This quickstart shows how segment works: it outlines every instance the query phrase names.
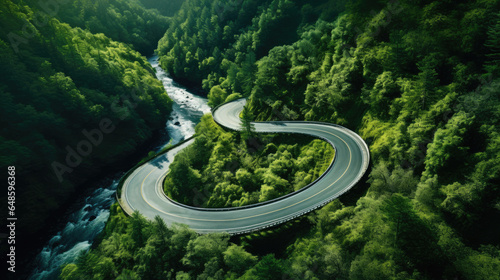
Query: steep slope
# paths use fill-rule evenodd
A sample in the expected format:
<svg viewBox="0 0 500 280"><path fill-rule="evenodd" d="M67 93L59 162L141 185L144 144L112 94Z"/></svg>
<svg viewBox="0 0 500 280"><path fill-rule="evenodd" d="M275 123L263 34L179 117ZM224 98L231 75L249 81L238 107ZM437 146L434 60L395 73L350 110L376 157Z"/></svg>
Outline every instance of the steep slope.
<svg viewBox="0 0 500 280"><path fill-rule="evenodd" d="M113 40L129 44L136 50L140 52L144 55L152 55L158 41L163 35L169 24L169 19L155 10L146 9L139 0L104 0L94 1L88 0L66 1L50 1L22 0L27 4L46 14L56 18L60 21L68 24L73 27L79 27L95 34L102 33Z"/></svg>
<svg viewBox="0 0 500 280"><path fill-rule="evenodd" d="M152 136L153 131L163 127L171 106L171 102L159 81L155 79L153 70L144 57L126 45L112 40L102 34L95 35L79 28L74 28L51 17L36 7L32 8L23 2L0 1L0 101L0 169L7 170L7 166L14 166L16 171L16 196L15 213L19 220L16 231L20 238L37 233L47 220L77 188L107 167L129 155ZM7 203L2 203L2 220L7 213ZM7 201L6 193L2 193L2 201Z"/></svg>
<svg viewBox="0 0 500 280"><path fill-rule="evenodd" d="M366 189L360 189L357 195L336 201L308 216L301 226L287 231L282 228L237 239L261 259L255 266L241 266L237 273L225 261L225 247L213 241L211 247L197 247L195 242L178 256L183 262L172 267L166 264L156 272L187 279L211 277L225 279L497 279L500 266L500 228L497 222L500 216L499 162L500 140L498 46L500 30L499 1L348 1L345 11L337 17L322 17L316 21L321 12L312 13L314 19L305 24L287 24L286 35L298 30L299 38L294 44L259 49L258 46L275 44L273 36L284 38L271 28L289 15L306 14L334 1L312 1L309 8L303 1L263 1L249 8L250 1L236 1L222 14L206 1L188 1L185 10L181 10L159 45L163 66L176 76L204 86L213 106L239 96L249 96L248 110L260 120L297 120L326 121L341 124L358 132L368 142L373 161ZM116 274L133 271L139 278L149 274L140 268L149 266L147 261L129 265L110 253L110 242L89 254L94 258L106 259ZM120 251L122 255L169 257L153 249L155 233L144 233L148 243L143 247ZM239 18L248 13L250 19L233 29L231 23L218 19ZM92 267L90 261L83 261L75 265L81 272ZM211 162L223 162L232 155L222 153ZM227 139L218 139L214 146L225 147ZM275 244L291 241L286 250ZM138 234L121 235L140 241ZM193 256L202 256L198 262L191 262ZM201 133L212 134L208 126ZM256 32L260 22L263 28Z"/></svg>

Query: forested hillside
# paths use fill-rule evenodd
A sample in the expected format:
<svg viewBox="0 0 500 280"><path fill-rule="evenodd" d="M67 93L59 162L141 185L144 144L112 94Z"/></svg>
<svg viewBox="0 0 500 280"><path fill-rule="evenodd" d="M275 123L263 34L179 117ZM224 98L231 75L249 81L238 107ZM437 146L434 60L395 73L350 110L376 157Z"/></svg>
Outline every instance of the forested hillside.
<svg viewBox="0 0 500 280"><path fill-rule="evenodd" d="M171 102L162 85L155 77L152 68L145 58L126 44L114 41L102 34L94 34L79 28L73 28L44 12L41 7L22 1L0 1L0 169L6 171L8 166L15 166L17 183L15 191L16 195L15 212L19 220L16 229L19 238L35 234L46 224L47 220L66 200L80 186L133 152L152 136L154 130L162 128L171 109ZM2 220L7 214L7 203L2 203ZM2 201L7 202L5 191L2 195Z"/></svg>
<svg viewBox="0 0 500 280"><path fill-rule="evenodd" d="M234 91L240 93L251 88L254 76L250 75L255 67L255 61L265 55L273 46L292 43L298 39L297 32L308 23L315 21L319 16L332 19L341 11L344 1L328 1L324 0L306 1L237 0L233 1L214 1L199 0L186 2L183 7L172 20L170 26L158 45L158 52L161 58L162 66L172 75L179 80L196 85L202 85L206 91L215 92L211 95L225 95L224 87L213 87L223 82L220 78L225 77L228 72L232 74L226 78L236 80ZM211 98L212 105L218 105L223 99L216 104L219 99ZM227 80L226 84L233 82Z"/></svg>
<svg viewBox="0 0 500 280"><path fill-rule="evenodd" d="M293 135L266 135L261 137L253 136L246 139L239 133L226 132L214 122L210 115L205 115L196 128L197 137L194 144L182 151L170 167L170 171L164 183L165 193L171 198L184 204L200 207L218 208L243 206L271 200L300 189L311 183L327 170L334 157L334 150L331 145L324 141L305 136Z"/></svg>
<svg viewBox="0 0 500 280"><path fill-rule="evenodd" d="M40 4L40 1L34 0L23 0L32 7L37 7L42 11L57 18L61 21L67 23L73 27L79 27L87 30L94 34L101 33L116 41L131 44L134 49L145 55L151 55L156 47L158 40L161 38L168 26L169 19L155 10L147 10L139 0L102 0L96 1L88 0L66 1L61 1L61 4L51 5L50 3ZM171 7L173 13L177 7Z"/></svg>
<svg viewBox="0 0 500 280"><path fill-rule="evenodd" d="M167 16L173 16L181 7L185 0L164 0L160 1L154 0L139 0L139 1L145 8L149 9L153 9L157 10L160 14Z"/></svg>
<svg viewBox="0 0 500 280"><path fill-rule="evenodd" d="M160 221L146 222L139 215L119 223L121 213L117 209L100 245L75 263L64 267L62 279L83 279L90 274L95 279L255 279L498 279L500 268L500 171L500 80L499 76L500 42L500 2L495 0L457 1L411 1L407 0L375 1L346 1L345 6L336 1L215 1L187 0L183 7L173 18L170 26L158 47L163 67L179 79L200 85L209 92L210 104L214 106L238 96L249 97L249 112L259 120L302 119L338 123L358 132L369 144L372 160L367 183L358 185L359 197L340 198L304 218L302 231L288 232L281 227L274 229L279 241L293 239L287 248L271 256L266 248L254 249L265 238L258 234L232 239L239 245L230 245L226 235L197 236L179 226L167 231ZM229 157L240 157L237 151L211 153L210 163L223 162ZM221 134L212 145L216 149L240 136ZM193 177L208 171L199 168L195 152L190 158L178 158L191 164L188 169L200 169L199 174L192 172ZM203 123L197 129L207 129L206 135L219 132ZM238 176L235 169L228 168L229 176Z"/></svg>

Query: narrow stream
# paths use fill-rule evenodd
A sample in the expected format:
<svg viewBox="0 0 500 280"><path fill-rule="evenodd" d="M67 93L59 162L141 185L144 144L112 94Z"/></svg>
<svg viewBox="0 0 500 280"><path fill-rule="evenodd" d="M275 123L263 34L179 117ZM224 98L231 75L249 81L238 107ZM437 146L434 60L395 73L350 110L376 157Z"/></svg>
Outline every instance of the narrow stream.
<svg viewBox="0 0 500 280"><path fill-rule="evenodd" d="M58 279L61 265L75 261L78 256L90 248L94 240L103 229L110 214L108 209L115 200L115 193L119 179L124 173L110 175L99 182L97 188L74 203L75 207L66 215L67 222L63 223L59 232L49 239L35 260L35 268L29 278L33 280ZM156 71L156 76L163 84L170 98L174 101L172 113L167 122L165 130L162 134L160 143L155 150L159 150L169 144L175 144L195 134L195 127L203 115L210 112L210 108L207 104L207 99L190 93L186 88L174 82L159 65L157 55L147 59Z"/></svg>

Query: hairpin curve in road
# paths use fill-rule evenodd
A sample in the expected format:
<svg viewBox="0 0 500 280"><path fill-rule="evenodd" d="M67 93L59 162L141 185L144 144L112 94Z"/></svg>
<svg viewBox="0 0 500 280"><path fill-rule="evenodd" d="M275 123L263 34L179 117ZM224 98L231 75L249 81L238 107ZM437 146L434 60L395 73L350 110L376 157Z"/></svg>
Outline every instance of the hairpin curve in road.
<svg viewBox="0 0 500 280"><path fill-rule="evenodd" d="M130 174L124 182L119 203L127 213L138 211L147 218L152 219L156 216L160 216L167 224L178 223L186 224L192 229L201 234L213 232L226 232L233 235L242 234L274 226L296 218L323 206L335 199L353 187L362 177L368 168L370 157L369 150L366 144L359 135L344 127L327 123L298 121L282 121L278 122L253 122L256 133L291 133L306 134L325 140L333 146L336 152L335 157L326 171L317 180L300 190L279 198L269 201L244 207L228 208L198 208L181 204L170 199L164 194L162 184L170 164L178 152L193 143L193 139L178 146L165 154L145 163ZM247 99L240 99L219 106L213 110L212 114L215 122L224 127L234 130L241 130L241 122L239 116L245 105Z"/></svg>

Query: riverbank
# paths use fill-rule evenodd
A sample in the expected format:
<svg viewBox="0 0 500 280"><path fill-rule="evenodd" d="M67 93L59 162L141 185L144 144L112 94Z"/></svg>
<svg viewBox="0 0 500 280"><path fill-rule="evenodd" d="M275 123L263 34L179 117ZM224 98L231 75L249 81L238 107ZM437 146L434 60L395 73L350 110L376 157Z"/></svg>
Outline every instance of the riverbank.
<svg viewBox="0 0 500 280"><path fill-rule="evenodd" d="M156 132L151 140L130 157L120 162L119 166L113 166L113 170L107 168L98 179L89 184L88 192L75 194L66 207L63 215L53 225L48 225L44 235L39 237L31 248L31 252L37 252L36 260L33 253L29 259L29 270L25 269L25 279L31 273L30 279L52 279L58 276L62 264L74 261L80 252L88 250L104 227L108 219L110 206L115 200L115 191L121 177L143 159L148 157L151 151L158 152L170 145L174 145L194 135L194 128L203 114L210 111L206 98L194 95L181 85L172 80L158 65L157 57L153 56L148 59L155 70L157 79L162 82L168 95L173 101L172 112L163 129ZM101 198L91 203L86 203L96 197ZM79 227L83 233L75 232ZM83 238L73 238L74 234ZM92 204L90 209L87 204Z"/></svg>
<svg viewBox="0 0 500 280"><path fill-rule="evenodd" d="M27 249L23 251L25 262L20 264L21 269L18 274L24 279L52 279L57 276L60 265L77 257L80 251L90 249L93 241L103 229L109 216L109 208L115 200L115 193L119 180L127 170L133 167L135 163L147 156L150 151L160 145L161 131L156 131L150 140L138 148L136 152L106 169L93 179L89 180L80 191L74 193L59 210L60 215L45 226L41 233L30 239L30 244L25 244Z"/></svg>

